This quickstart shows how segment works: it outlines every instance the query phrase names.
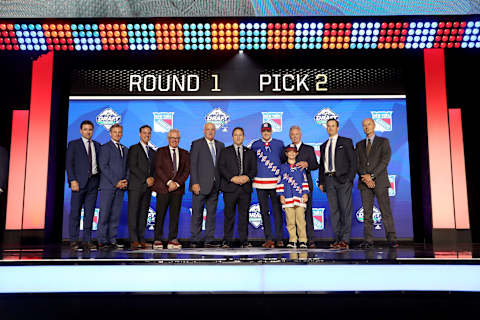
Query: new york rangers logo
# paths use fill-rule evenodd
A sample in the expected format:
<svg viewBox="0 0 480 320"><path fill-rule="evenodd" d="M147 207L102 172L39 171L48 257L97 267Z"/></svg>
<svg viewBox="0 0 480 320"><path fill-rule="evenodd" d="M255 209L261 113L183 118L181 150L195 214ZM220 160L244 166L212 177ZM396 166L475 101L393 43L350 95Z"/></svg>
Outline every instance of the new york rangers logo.
<svg viewBox="0 0 480 320"><path fill-rule="evenodd" d="M150 206L148 213L147 221L147 225L146 226L147 230L153 231L155 226L156 212Z"/></svg>
<svg viewBox="0 0 480 320"><path fill-rule="evenodd" d="M322 143L305 143L308 145L312 146L314 149L315 154L317 159L317 162L320 161L320 147Z"/></svg>
<svg viewBox="0 0 480 320"><path fill-rule="evenodd" d="M314 225L314 230L324 230L324 216L325 208L312 208L312 213Z"/></svg>
<svg viewBox="0 0 480 320"><path fill-rule="evenodd" d="M262 220L260 208L259 204L258 203L250 206L249 211L249 223L256 229L260 228L262 225Z"/></svg>
<svg viewBox="0 0 480 320"><path fill-rule="evenodd" d="M393 111L371 111L372 117L376 125L375 127L375 131L385 132L386 131L392 131L392 115Z"/></svg>
<svg viewBox="0 0 480 320"><path fill-rule="evenodd" d="M96 231L97 230L99 217L100 210L99 208L95 208L94 213L92 224L92 231ZM84 210L82 207L81 211L80 224L79 228L81 229L79 230L84 230L83 226L84 214Z"/></svg>
<svg viewBox="0 0 480 320"><path fill-rule="evenodd" d="M208 123L212 123L216 126L216 130L222 129L223 132L227 132L227 125L230 121L230 116L220 108L215 108L210 112L206 115L205 120Z"/></svg>
<svg viewBox="0 0 480 320"><path fill-rule="evenodd" d="M110 130L110 127L117 123L121 123L121 116L115 112L112 108L108 107L107 108L103 110L100 114L97 115L96 120L97 124L104 127L106 130Z"/></svg>
<svg viewBox="0 0 480 320"><path fill-rule="evenodd" d="M153 122L153 128L154 132L168 133L173 127L173 124L174 112L153 112L154 121Z"/></svg>
<svg viewBox="0 0 480 320"><path fill-rule="evenodd" d="M263 119L263 123L267 122L271 124L272 126L272 132L282 132L283 128L282 123L283 125L283 112L262 112Z"/></svg>
<svg viewBox="0 0 480 320"><path fill-rule="evenodd" d="M372 217L375 230L381 230L382 216L380 211L377 207L373 206L373 212ZM364 209L362 206L356 213L357 222L364 223Z"/></svg>
<svg viewBox="0 0 480 320"><path fill-rule="evenodd" d="M396 175L388 175L390 186L388 190L390 198L396 195Z"/></svg>
<svg viewBox="0 0 480 320"><path fill-rule="evenodd" d="M334 112L329 108L324 108L316 114L314 118L315 122L319 125L321 125L326 128L326 124L329 119L337 119L338 121L339 115Z"/></svg>

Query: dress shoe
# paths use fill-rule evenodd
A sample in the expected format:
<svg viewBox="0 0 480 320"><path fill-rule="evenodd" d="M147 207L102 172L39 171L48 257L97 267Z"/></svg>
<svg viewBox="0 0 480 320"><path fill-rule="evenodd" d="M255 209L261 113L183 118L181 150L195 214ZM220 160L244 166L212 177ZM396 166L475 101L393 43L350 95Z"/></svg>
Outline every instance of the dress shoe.
<svg viewBox="0 0 480 320"><path fill-rule="evenodd" d="M96 245L92 242L91 241L89 242L84 242L82 243L82 247L83 251L96 251L97 249Z"/></svg>
<svg viewBox="0 0 480 320"><path fill-rule="evenodd" d="M191 248L203 248L203 244L200 242L192 242L190 245Z"/></svg>
<svg viewBox="0 0 480 320"><path fill-rule="evenodd" d="M339 249L340 243L339 241L334 241L336 242L330 243L329 247L333 249Z"/></svg>
<svg viewBox="0 0 480 320"><path fill-rule="evenodd" d="M244 241L241 245L241 248L250 248L254 246L249 242L247 240L245 243Z"/></svg>
<svg viewBox="0 0 480 320"><path fill-rule="evenodd" d="M231 248L232 246L231 242L229 241L223 241L222 246L222 248Z"/></svg>
<svg viewBox="0 0 480 320"><path fill-rule="evenodd" d="M138 250L139 246L139 242L135 241L131 241L133 242L130 242L130 250Z"/></svg>
<svg viewBox="0 0 480 320"><path fill-rule="evenodd" d="M275 245L275 247L280 248L284 248L285 246L283 242L284 241L277 241Z"/></svg>
<svg viewBox="0 0 480 320"><path fill-rule="evenodd" d="M182 246L177 239L173 239L168 242L167 247L169 249L181 249L182 247Z"/></svg>
<svg viewBox="0 0 480 320"><path fill-rule="evenodd" d="M271 240L267 240L262 246L265 248L273 248L275 247L275 243Z"/></svg>
<svg viewBox="0 0 480 320"><path fill-rule="evenodd" d="M344 250L348 250L349 248L349 244L344 241L341 241L338 246L339 249Z"/></svg>
<svg viewBox="0 0 480 320"><path fill-rule="evenodd" d="M109 244L105 243L99 243L98 245L98 249L101 250L106 250L110 249Z"/></svg>
<svg viewBox="0 0 480 320"><path fill-rule="evenodd" d="M220 246L221 245L214 242L206 242L204 245L205 248L219 248Z"/></svg>
<svg viewBox="0 0 480 320"><path fill-rule="evenodd" d="M145 241L143 241L139 243L138 248L142 249L146 249L147 247L147 245Z"/></svg>
<svg viewBox="0 0 480 320"><path fill-rule="evenodd" d="M153 249L156 250L161 250L163 249L163 245L162 241L158 240L155 240L152 246Z"/></svg>
<svg viewBox="0 0 480 320"><path fill-rule="evenodd" d="M121 248L123 246L118 245L120 244L115 243L111 243L108 245L109 249L116 250Z"/></svg>
<svg viewBox="0 0 480 320"><path fill-rule="evenodd" d="M362 242L359 246L359 248L364 249L369 249L374 247L373 243L371 242L366 241Z"/></svg>
<svg viewBox="0 0 480 320"><path fill-rule="evenodd" d="M79 241L72 241L71 240L70 245L71 250L76 251L79 249L80 249L81 245Z"/></svg>
<svg viewBox="0 0 480 320"><path fill-rule="evenodd" d="M310 249L315 249L316 247L315 242L313 241L308 241L307 243L307 247Z"/></svg>

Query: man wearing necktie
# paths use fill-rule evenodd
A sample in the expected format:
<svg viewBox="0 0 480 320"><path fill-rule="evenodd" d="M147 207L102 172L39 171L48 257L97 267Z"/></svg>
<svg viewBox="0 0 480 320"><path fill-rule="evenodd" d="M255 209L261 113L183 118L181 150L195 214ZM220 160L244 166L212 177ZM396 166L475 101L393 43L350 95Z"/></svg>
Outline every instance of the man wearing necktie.
<svg viewBox="0 0 480 320"><path fill-rule="evenodd" d="M160 148L156 151L154 168L155 176L155 182L152 189L156 192L156 213L153 249L163 249L162 235L163 235L164 222L168 209L169 213L169 228L167 244L167 249L180 249L182 247L177 238L180 213L182 199L185 192L185 182L189 175L190 171L190 156L189 152L179 147L180 137L180 131L176 129L171 129L168 133L168 146Z"/></svg>
<svg viewBox="0 0 480 320"><path fill-rule="evenodd" d="M110 132L111 140L101 146L99 161L99 165L101 170L100 185L100 214L99 218L97 236L99 244L99 248L103 249L110 248L116 249L118 247L116 239L123 204L124 194L128 184L127 178L128 174L127 160L128 156L128 148L120 143L123 133L123 127L119 124L115 124L110 127Z"/></svg>
<svg viewBox="0 0 480 320"><path fill-rule="evenodd" d="M367 138L361 141L356 144L357 165L359 177L358 186L361 193L362 203L364 211L364 240L359 247L367 249L373 247L373 213L374 197L376 197L382 217L384 227L388 245L394 248L399 246L397 241L393 218L390 203L388 189L390 186L387 169L391 156L391 150L388 138L380 137L375 135L375 122L370 118L365 118L362 123L363 128Z"/></svg>
<svg viewBox="0 0 480 320"><path fill-rule="evenodd" d="M319 187L322 192L326 192L328 200L332 227L334 234L334 241L329 247L339 249L349 249L352 218L352 187L356 172L356 162L355 153L352 140L338 135L339 124L337 119L329 119L327 122L327 131L330 138L320 146L320 150L321 154L319 166Z"/></svg>
<svg viewBox="0 0 480 320"><path fill-rule="evenodd" d="M150 206L152 188L154 181L154 171L153 167L154 161L154 151L148 146L151 136L151 127L147 125L143 125L139 130L140 143L130 146L127 160L129 172L128 197L128 224L130 247L131 251L139 248L146 249L145 232L148 214Z"/></svg>
<svg viewBox="0 0 480 320"><path fill-rule="evenodd" d="M216 212L220 182L220 173L217 166L220 153L225 147L223 143L214 139L216 129L214 123L205 123L203 131L205 136L192 142L190 152L190 184L189 189L192 193L191 239L192 243L192 247L202 247L202 242L201 237L203 218L203 213L205 206L207 211L205 234L204 239L205 247L219 247L214 242L214 238L216 218Z"/></svg>
<svg viewBox="0 0 480 320"><path fill-rule="evenodd" d="M220 155L219 164L219 168L221 176L221 189L223 193L224 203L224 240L222 245L225 249L232 247L235 219L235 214L238 207L238 231L240 239L241 247L245 248L252 247L248 240L249 209L251 200L252 188L252 183L257 171L257 163L255 153L243 145L244 137L244 130L240 126L232 130L233 145L225 148Z"/></svg>
<svg viewBox="0 0 480 320"><path fill-rule="evenodd" d="M69 218L69 232L71 249L76 250L80 248L84 250L92 250L96 248L91 241L92 226L99 185L99 178L100 168L97 161L100 151L100 144L92 139L94 128L93 122L86 120L81 123L80 128L81 138L69 142L67 149L66 160L66 166L68 181L72 191L71 202L71 208ZM82 241L79 242L81 211L84 207L83 228L83 234Z"/></svg>

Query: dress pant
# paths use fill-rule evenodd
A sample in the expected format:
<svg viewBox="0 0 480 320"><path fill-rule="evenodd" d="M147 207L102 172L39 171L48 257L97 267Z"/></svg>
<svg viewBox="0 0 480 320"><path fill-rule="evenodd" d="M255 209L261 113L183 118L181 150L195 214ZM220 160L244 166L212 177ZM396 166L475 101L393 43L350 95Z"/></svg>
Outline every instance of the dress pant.
<svg viewBox="0 0 480 320"><path fill-rule="evenodd" d="M338 182L337 178L333 176L325 176L325 186L329 205L331 222L334 233L335 241L343 241L349 244L350 239L352 220L352 182L349 181L345 183Z"/></svg>
<svg viewBox="0 0 480 320"><path fill-rule="evenodd" d="M193 194L192 197L192 213L190 230L191 232L191 239L193 242L197 242L201 241L201 237L203 218L203 212L205 205L207 210L206 225L206 229L204 239L205 242L210 242L214 241L214 237L216 220L216 213L218 198L218 188L214 188L210 193L206 195L202 194L197 195Z"/></svg>
<svg viewBox="0 0 480 320"><path fill-rule="evenodd" d="M374 196L376 196L380 211L382 216L382 220L385 230L386 237L388 241L396 241L396 234L394 224L393 217L390 205L390 201L388 193L388 188L382 187L370 189L365 189L361 190L362 205L364 210L364 240L368 242L373 242L373 216Z"/></svg>
<svg viewBox="0 0 480 320"><path fill-rule="evenodd" d="M224 241L232 241L233 237L235 221L235 216L236 210L238 207L238 231L241 243L248 241L249 209L251 201L251 192L245 192L242 188L238 188L235 192L223 192L224 204L225 207L224 212Z"/></svg>
<svg viewBox="0 0 480 320"><path fill-rule="evenodd" d="M289 242L297 243L297 238L301 242L307 242L306 226L305 215L305 208L301 206L296 206L294 207L290 207L284 208L286 215L286 225L289 235Z"/></svg>
<svg viewBox="0 0 480 320"><path fill-rule="evenodd" d="M169 226L168 241L170 241L177 238L178 234L178 230L179 218L183 193L174 193L170 192L165 194L157 194L157 201L156 212L155 227L154 236L156 241L161 241L163 233L164 220L169 209Z"/></svg>
<svg viewBox="0 0 480 320"><path fill-rule="evenodd" d="M313 202L313 190L310 190L306 209L305 208L305 213L306 231L308 240L313 241L314 241L315 236L314 231L314 224L312 208Z"/></svg>
<svg viewBox="0 0 480 320"><path fill-rule="evenodd" d="M85 187L80 189L78 192L72 190L71 199L71 209L69 217L69 235L71 241L78 241L80 233L80 223L82 206L84 207L83 230L82 241L87 242L91 240L92 225L97 198L99 181L99 175L96 175L89 178Z"/></svg>
<svg viewBox="0 0 480 320"><path fill-rule="evenodd" d="M97 235L99 243L106 244L110 243L115 245L118 229L118 227L121 215L125 190L117 189L102 189L100 192L100 211Z"/></svg>
<svg viewBox="0 0 480 320"><path fill-rule="evenodd" d="M151 188L147 188L146 190L128 190L128 222L129 238L130 242L136 241L141 242L145 241L145 233L147 221L151 198Z"/></svg>
<svg viewBox="0 0 480 320"><path fill-rule="evenodd" d="M256 189L261 213L264 230L264 235L266 240L271 240L280 241L283 236L283 218L281 206L280 201L275 189ZM269 204L268 199L270 198L272 206L275 228L275 237L273 237L270 217L268 213L269 211Z"/></svg>

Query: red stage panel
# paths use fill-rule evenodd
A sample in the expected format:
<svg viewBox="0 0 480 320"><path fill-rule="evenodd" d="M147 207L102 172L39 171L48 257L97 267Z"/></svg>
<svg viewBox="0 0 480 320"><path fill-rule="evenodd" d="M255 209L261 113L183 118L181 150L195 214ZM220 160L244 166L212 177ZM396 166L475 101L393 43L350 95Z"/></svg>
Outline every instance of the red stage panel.
<svg viewBox="0 0 480 320"><path fill-rule="evenodd" d="M9 176L9 187L7 203L6 223L5 230L22 230L22 223L24 196L26 159L29 112L28 110L14 110L12 120L12 131L10 155Z"/></svg>
<svg viewBox="0 0 480 320"><path fill-rule="evenodd" d="M33 62L31 91L30 116L28 139L25 190L23 224L23 229L43 229L45 222L46 196L47 188L48 166L50 131L51 99L53 70L53 52L49 52Z"/></svg>
<svg viewBox="0 0 480 320"><path fill-rule="evenodd" d="M446 90L445 74L444 53L443 49L426 49L424 53L426 97L428 142L429 152L430 178L433 229L455 229L455 222L453 198L452 173L450 151L450 144Z"/></svg>
<svg viewBox="0 0 480 320"><path fill-rule="evenodd" d="M455 221L456 229L470 229L469 218L469 214L467 193L466 176L463 139L462 124L461 109L449 109L450 138L451 148L452 168L455 216Z"/></svg>

